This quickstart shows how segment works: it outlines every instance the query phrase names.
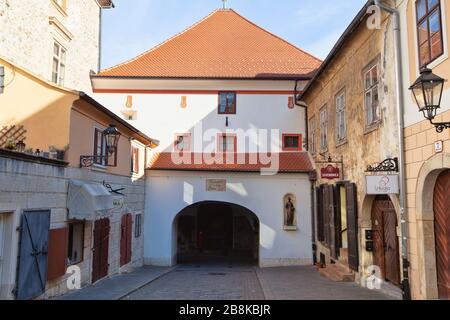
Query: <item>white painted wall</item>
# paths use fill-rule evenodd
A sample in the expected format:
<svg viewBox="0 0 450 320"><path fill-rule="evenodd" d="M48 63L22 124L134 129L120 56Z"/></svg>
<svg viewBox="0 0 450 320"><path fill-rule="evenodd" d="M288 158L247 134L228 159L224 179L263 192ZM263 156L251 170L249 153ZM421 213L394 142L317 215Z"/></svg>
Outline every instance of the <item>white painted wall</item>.
<svg viewBox="0 0 450 320"><path fill-rule="evenodd" d="M280 174L276 176L262 176L258 174L236 173L198 173L166 171L149 171L146 180L146 208L144 246L144 260L145 264L166 266L176 263L176 248L174 220L178 213L189 205L204 201L222 201L240 205L250 210L257 215L260 221L260 267L298 265L312 264L311 239L311 217L310 184L307 174ZM289 193L294 194L297 200L297 231L283 231L283 197ZM206 192L206 179L227 179L227 192Z"/></svg>
<svg viewBox="0 0 450 320"><path fill-rule="evenodd" d="M269 138L271 129L280 129L279 138L268 146L275 152L280 151L281 133L292 133L305 134L304 109L297 106L293 109L288 109L288 98L294 96L289 94L237 94L237 115L219 115L218 110L218 95L213 93L208 94L142 94L120 93L97 93L93 96L112 111L122 117L121 111L125 110L128 95L133 97L133 109L137 111L137 120L128 122L146 134L161 141L161 145L154 152L173 152L174 134L179 133L194 133L194 127L201 124L204 131L213 128L221 131L241 129L267 129ZM111 88L141 89L148 83L147 89L158 90L164 89L177 90L227 90L231 91L252 90L294 91L295 81L281 81L280 83L268 81L217 81L205 82L187 81L183 83L149 82L145 80L132 82L119 80L115 82L108 80L94 80L94 89L100 89ZM181 108L181 96L187 96L187 105L185 109ZM248 145L238 147L238 152L249 152ZM203 151L200 146L192 150L198 152ZM230 121L227 129L226 125L226 116ZM301 90L304 84L300 84L299 90Z"/></svg>

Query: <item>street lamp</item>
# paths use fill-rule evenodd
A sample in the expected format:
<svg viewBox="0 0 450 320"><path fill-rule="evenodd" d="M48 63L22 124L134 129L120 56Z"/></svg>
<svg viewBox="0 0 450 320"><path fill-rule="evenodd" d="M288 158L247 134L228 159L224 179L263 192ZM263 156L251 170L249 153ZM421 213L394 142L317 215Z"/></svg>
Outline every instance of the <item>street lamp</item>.
<svg viewBox="0 0 450 320"><path fill-rule="evenodd" d="M437 114L437 111L440 107L442 96L443 88L445 80L442 78L432 73L432 70L425 67L421 69L420 76L409 89L413 92L414 97L419 110L429 122L435 126L438 133L442 133L446 128L450 128L450 122L445 122L437 123L433 122Z"/></svg>
<svg viewBox="0 0 450 320"><path fill-rule="evenodd" d="M117 151L118 143L121 135L116 126L117 125L111 124L107 129L103 131L103 136L105 140L106 144L106 154L100 156L96 155L88 156L80 156L80 167L91 167L95 163L105 160L105 161Z"/></svg>

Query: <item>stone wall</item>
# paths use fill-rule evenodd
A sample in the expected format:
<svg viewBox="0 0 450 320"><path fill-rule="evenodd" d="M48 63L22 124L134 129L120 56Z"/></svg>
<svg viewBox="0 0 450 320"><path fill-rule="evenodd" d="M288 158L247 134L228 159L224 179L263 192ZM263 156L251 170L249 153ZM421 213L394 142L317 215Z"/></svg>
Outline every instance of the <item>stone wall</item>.
<svg viewBox="0 0 450 320"><path fill-rule="evenodd" d="M67 227L67 192L70 179L75 179L102 184L104 180L115 188L124 188L125 199L123 208L113 210L110 214L111 228L109 250L109 275L124 271L130 268L142 266L143 262L143 235L135 239L134 224L132 230L132 262L119 269L120 252L121 216L125 213L132 213L134 223L136 214L144 214L145 186L144 179L134 181L129 177L108 174L91 170L42 164L0 157L0 214L6 214L10 222L8 226L11 236L5 248L10 258L3 268L1 298L12 298L11 291L15 286L19 233L15 230L20 224L20 216L24 210L35 209L51 209L51 229ZM83 262L78 265L82 271L82 287L91 283L93 232L93 222L85 222L84 257ZM66 278L63 277L51 282L47 282L47 289L42 298L47 298L67 293Z"/></svg>
<svg viewBox="0 0 450 320"><path fill-rule="evenodd" d="M67 50L65 79L64 86L69 88L87 92L92 92L89 75L90 71L98 72L99 50L100 9L95 0L73 0L67 1L68 6L65 12L60 10L52 0L1 0L0 5L0 55L39 76L47 80L51 80L52 72L53 44L56 39ZM65 35L56 25L50 22L50 17L55 17L64 28L68 31L69 35Z"/></svg>
<svg viewBox="0 0 450 320"><path fill-rule="evenodd" d="M342 160L343 164L332 164L341 170L341 178L336 180L320 179L320 169L326 167L327 163L317 163L318 179L316 186L323 184L334 184L340 181L348 181L357 184L357 190L359 237L359 250L360 268L359 276L364 276L368 266L373 264L372 253L366 251L364 234L366 229L371 229L371 204L374 198L366 194L366 183L365 178L367 166L380 162L389 157L397 157L399 153L398 124L396 112L396 90L392 22L390 16L384 15L380 30L369 30L364 21L352 34L327 68L302 99L307 103L311 137L311 121L315 121L315 143L317 152L313 156L316 161L326 161L330 156L334 162ZM379 77L380 119L376 126L366 127L366 114L364 104L364 82L363 75L364 69L378 60L380 73ZM337 141L336 134L336 95L345 92L345 104L346 138L342 141ZM320 150L320 109L326 105L328 112L327 125L328 145L326 149ZM322 252L326 258L326 263L330 264L330 250L318 242L317 259ZM398 196L392 197L394 205L398 206Z"/></svg>

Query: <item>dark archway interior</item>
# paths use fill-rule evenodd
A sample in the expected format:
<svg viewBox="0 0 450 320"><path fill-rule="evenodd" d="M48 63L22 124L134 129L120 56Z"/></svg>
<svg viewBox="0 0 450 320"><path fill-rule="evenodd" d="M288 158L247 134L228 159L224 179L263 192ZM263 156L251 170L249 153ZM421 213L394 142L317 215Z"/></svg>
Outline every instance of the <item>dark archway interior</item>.
<svg viewBox="0 0 450 320"><path fill-rule="evenodd" d="M178 263L203 263L216 262L254 264L258 262L259 244L259 221L255 214L243 207L234 204L219 202L202 202L186 208L179 214L175 222L177 225L177 255Z"/></svg>

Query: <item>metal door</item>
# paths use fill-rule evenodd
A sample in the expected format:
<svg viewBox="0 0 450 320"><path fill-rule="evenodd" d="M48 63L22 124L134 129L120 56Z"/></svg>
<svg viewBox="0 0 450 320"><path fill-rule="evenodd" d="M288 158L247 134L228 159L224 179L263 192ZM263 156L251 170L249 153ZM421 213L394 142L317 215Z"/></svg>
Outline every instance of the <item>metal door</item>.
<svg viewBox="0 0 450 320"><path fill-rule="evenodd" d="M439 176L435 186L433 203L435 220L435 246L436 256L437 278L439 297L441 299L450 299L450 217L450 170L448 170Z"/></svg>
<svg viewBox="0 0 450 320"><path fill-rule="evenodd" d="M44 211L26 211L22 216L20 235L20 245L18 263L17 279L16 298L22 300L32 299L44 293L46 284L47 274L47 263L48 245L50 222L50 210Z"/></svg>

